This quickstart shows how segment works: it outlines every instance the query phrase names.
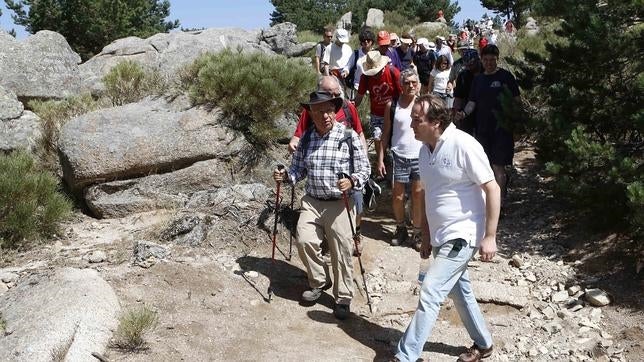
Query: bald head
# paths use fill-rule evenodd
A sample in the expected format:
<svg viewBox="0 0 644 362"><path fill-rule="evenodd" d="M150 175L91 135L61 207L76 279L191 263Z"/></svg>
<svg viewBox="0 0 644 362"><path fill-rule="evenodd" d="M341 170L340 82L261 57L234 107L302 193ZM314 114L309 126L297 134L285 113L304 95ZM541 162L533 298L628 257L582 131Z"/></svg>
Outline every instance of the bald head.
<svg viewBox="0 0 644 362"><path fill-rule="evenodd" d="M337 78L333 76L321 76L318 82L318 91L328 92L336 96L341 95L341 89L340 84Z"/></svg>

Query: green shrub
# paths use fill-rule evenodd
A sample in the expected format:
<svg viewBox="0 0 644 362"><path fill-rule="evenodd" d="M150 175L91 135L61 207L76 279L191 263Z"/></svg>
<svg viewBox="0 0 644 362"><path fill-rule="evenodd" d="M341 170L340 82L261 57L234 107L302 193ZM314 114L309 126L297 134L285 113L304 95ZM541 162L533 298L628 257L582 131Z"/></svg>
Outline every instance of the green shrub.
<svg viewBox="0 0 644 362"><path fill-rule="evenodd" d="M28 238L41 236L46 237L57 231L59 222L71 212L71 203L67 198L58 192L58 183L56 178L48 172L41 171L30 155L25 152L18 151L7 155L0 155L0 247L14 248L21 246L22 241Z"/></svg>
<svg viewBox="0 0 644 362"><path fill-rule="evenodd" d="M107 97L111 100L113 105L121 105L138 101L146 96L160 93L164 87L164 80L158 71L146 71L138 62L127 60L121 62L110 70L111 71L102 78L105 85Z"/></svg>
<svg viewBox="0 0 644 362"><path fill-rule="evenodd" d="M608 6L599 6L595 3L584 3L571 8L559 1L542 1L538 14L550 19L561 19L552 23L552 31L533 37L520 38L517 45L524 58L516 62L518 79L528 92L523 93L531 107L529 123L536 141L538 156L552 176L557 196L569 202L578 218L594 229L633 233L641 237L644 223L641 211L644 205L644 179L642 149L644 126L644 112L641 106L644 102L644 67L641 43L643 27L635 20L641 9L632 2L623 2ZM604 46L610 39L610 47Z"/></svg>
<svg viewBox="0 0 644 362"><path fill-rule="evenodd" d="M36 152L45 168L53 172L58 171L58 140L61 127L69 120L73 118L105 106L100 101L96 101L88 94L71 97L61 101L49 101L33 100L28 103L28 108L38 115L41 120L42 130L43 134L40 140L40 146Z"/></svg>
<svg viewBox="0 0 644 362"><path fill-rule="evenodd" d="M119 325L117 330L111 343L111 347L133 351L143 349L146 343L144 339L144 335L155 327L158 322L158 314L146 306L143 307L126 311L119 319Z"/></svg>
<svg viewBox="0 0 644 362"><path fill-rule="evenodd" d="M275 120L288 111L296 111L299 107L299 102L307 98L308 93L315 88L316 76L310 66L300 61L279 56L271 56L261 53L243 54L239 51L225 50L216 54L204 54L180 74L184 89L188 90L192 100L196 104L216 106L220 108L229 126L242 132L250 143L260 150L273 143L276 137L285 137L275 126Z"/></svg>

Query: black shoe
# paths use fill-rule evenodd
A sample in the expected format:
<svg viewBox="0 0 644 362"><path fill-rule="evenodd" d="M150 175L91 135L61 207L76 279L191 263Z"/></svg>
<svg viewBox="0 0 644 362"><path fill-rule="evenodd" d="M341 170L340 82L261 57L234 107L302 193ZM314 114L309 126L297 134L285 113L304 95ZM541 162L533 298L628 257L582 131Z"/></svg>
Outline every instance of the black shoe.
<svg viewBox="0 0 644 362"><path fill-rule="evenodd" d="M391 245L393 246L397 246L402 245L407 241L408 237L408 231L406 226L402 225L398 225L391 241Z"/></svg>
<svg viewBox="0 0 644 362"><path fill-rule="evenodd" d="M337 319L342 320L343 320L347 319L350 315L350 305L348 304L337 304L336 302L334 309L334 315Z"/></svg>

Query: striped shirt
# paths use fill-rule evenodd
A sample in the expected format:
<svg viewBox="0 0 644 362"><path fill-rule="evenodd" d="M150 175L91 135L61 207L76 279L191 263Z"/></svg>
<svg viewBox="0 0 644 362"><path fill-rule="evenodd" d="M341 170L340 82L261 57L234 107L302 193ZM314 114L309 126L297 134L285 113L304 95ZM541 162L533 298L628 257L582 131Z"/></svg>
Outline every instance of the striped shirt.
<svg viewBox="0 0 644 362"><path fill-rule="evenodd" d="M311 133L306 150L299 146L294 154L292 163L287 172L290 182L294 183L307 177L305 188L307 194L318 199L338 199L343 196L337 186L338 179L337 174L341 172L354 177L357 181L354 185L354 189L361 190L363 185L367 182L370 174L370 166L366 153L358 136L355 131L351 132L352 142L354 149L353 156L354 172L350 173L350 156L348 142L344 141L345 133L345 126L337 121L330 131L321 136L314 129L309 131Z"/></svg>

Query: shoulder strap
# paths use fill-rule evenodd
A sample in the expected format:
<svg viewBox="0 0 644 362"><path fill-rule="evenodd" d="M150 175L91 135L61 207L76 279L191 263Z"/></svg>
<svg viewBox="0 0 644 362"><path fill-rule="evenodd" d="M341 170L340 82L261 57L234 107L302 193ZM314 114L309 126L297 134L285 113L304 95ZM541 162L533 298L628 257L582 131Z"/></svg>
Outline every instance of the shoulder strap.
<svg viewBox="0 0 644 362"><path fill-rule="evenodd" d="M298 148L302 148L303 156L305 159L306 155L306 151L307 152L311 137L311 133L313 132L314 126L310 126L304 133L299 143Z"/></svg>
<svg viewBox="0 0 644 362"><path fill-rule="evenodd" d="M349 154L350 162L349 169L351 176L354 172L354 149L352 139L353 130L350 128L345 128L344 135L344 137L339 141L338 148L339 150L342 146L343 145L341 144L346 142L349 148Z"/></svg>

